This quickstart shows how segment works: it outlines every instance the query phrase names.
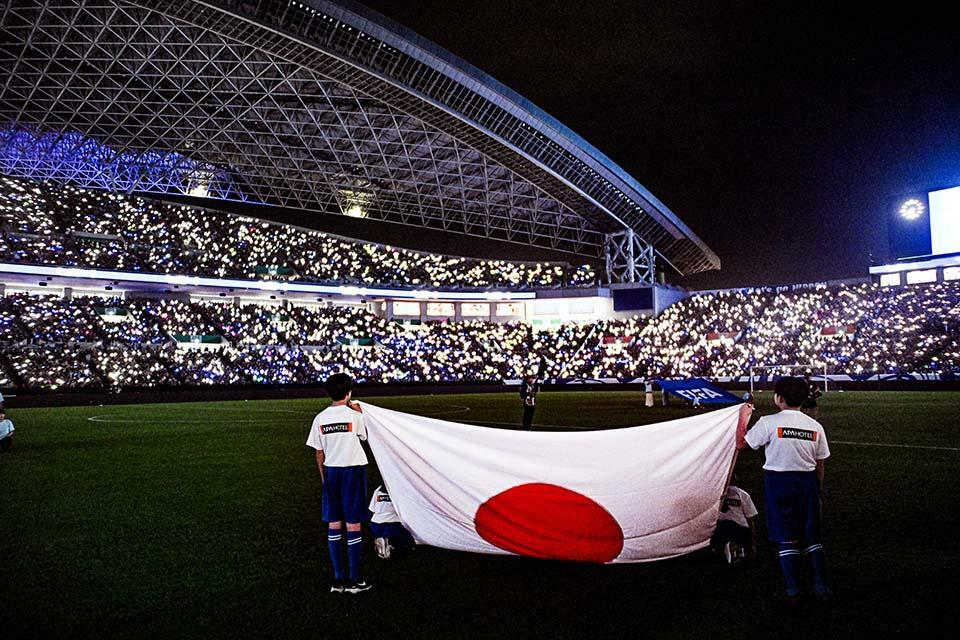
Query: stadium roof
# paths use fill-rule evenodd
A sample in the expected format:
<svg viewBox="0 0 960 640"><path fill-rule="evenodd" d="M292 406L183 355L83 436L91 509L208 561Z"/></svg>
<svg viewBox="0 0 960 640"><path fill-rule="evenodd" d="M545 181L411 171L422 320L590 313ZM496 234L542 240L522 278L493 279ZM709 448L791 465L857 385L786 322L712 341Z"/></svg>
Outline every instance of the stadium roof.
<svg viewBox="0 0 960 640"><path fill-rule="evenodd" d="M0 61L9 74L0 85L0 172L27 177L53 179L113 190L198 195L349 215L531 245L593 257L603 257L612 237L629 229L682 274L719 268L719 259L674 213L612 161L560 123L494 79L414 33L361 6L343 1L231 0L220 2L149 0L11 0L2 13Z"/></svg>

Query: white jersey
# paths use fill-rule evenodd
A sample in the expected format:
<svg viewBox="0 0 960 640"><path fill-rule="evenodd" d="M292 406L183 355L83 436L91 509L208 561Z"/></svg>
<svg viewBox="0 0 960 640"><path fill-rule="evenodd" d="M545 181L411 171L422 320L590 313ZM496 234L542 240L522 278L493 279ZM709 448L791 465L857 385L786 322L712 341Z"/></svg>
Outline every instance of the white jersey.
<svg viewBox="0 0 960 640"><path fill-rule="evenodd" d="M815 471L817 461L826 459L830 454L825 434L822 425L799 410L787 409L777 414L761 417L745 436L746 443L753 449L764 448L765 456L764 469L777 472L794 471Z"/></svg>
<svg viewBox="0 0 960 640"><path fill-rule="evenodd" d="M726 510L721 509L718 519L720 521L728 520L734 522L743 527L749 527L748 519L758 515L758 511L755 506L750 495L745 491L731 484L723 501L726 506Z"/></svg>
<svg viewBox="0 0 960 640"><path fill-rule="evenodd" d="M11 435L15 430L12 422L8 419L3 419L5 420L0 421L0 439L3 439Z"/></svg>
<svg viewBox="0 0 960 640"><path fill-rule="evenodd" d="M325 457L323 465L327 467L341 467L365 465L369 462L359 441L368 439L362 414L344 405L330 406L315 417L306 444L315 449L324 451Z"/></svg>
<svg viewBox="0 0 960 640"><path fill-rule="evenodd" d="M388 493L380 485L374 492L369 508L372 513L371 521L378 524L393 523L399 523L400 519L395 509Z"/></svg>

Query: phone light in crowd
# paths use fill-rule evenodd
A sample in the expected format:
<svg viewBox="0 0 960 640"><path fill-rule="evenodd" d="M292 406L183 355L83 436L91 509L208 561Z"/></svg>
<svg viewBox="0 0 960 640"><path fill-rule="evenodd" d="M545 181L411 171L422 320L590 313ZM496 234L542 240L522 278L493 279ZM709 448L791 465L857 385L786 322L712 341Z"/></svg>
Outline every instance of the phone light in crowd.
<svg viewBox="0 0 960 640"><path fill-rule="evenodd" d="M905 201L901 206L899 210L900 216L906 220L911 221L915 220L921 217L925 210L924 204L918 199L912 198Z"/></svg>

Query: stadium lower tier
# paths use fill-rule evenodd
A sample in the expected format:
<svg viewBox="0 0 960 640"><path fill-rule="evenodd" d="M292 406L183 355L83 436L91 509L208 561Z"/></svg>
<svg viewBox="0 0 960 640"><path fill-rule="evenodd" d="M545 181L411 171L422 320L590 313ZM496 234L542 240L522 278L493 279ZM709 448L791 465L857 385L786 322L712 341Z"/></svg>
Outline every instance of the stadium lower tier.
<svg viewBox="0 0 960 640"><path fill-rule="evenodd" d="M558 379L736 377L761 367L815 362L814 372L855 375L909 372L949 375L960 373L960 282L890 288L869 284L781 291L766 289L694 295L673 305L658 316L566 324L537 332L526 323L446 322L411 325L388 321L357 307L326 305L297 306L235 305L224 302L84 296L68 300L23 292L0 297L0 386L27 389L102 388L254 384L318 384L333 372L346 371L362 382L379 383L503 381L540 370L543 376Z"/></svg>

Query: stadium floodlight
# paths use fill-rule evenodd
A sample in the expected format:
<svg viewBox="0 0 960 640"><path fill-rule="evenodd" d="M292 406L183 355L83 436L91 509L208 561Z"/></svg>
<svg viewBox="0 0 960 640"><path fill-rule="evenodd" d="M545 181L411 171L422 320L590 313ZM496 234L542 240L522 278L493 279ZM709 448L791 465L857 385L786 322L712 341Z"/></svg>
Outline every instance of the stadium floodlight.
<svg viewBox="0 0 960 640"><path fill-rule="evenodd" d="M921 217L926 209L923 202L915 198L911 198L902 203L899 209L899 215L904 219L908 221L912 221Z"/></svg>
<svg viewBox="0 0 960 640"><path fill-rule="evenodd" d="M207 184L197 184L188 189L187 195L197 197L206 198L209 194L209 190Z"/></svg>

